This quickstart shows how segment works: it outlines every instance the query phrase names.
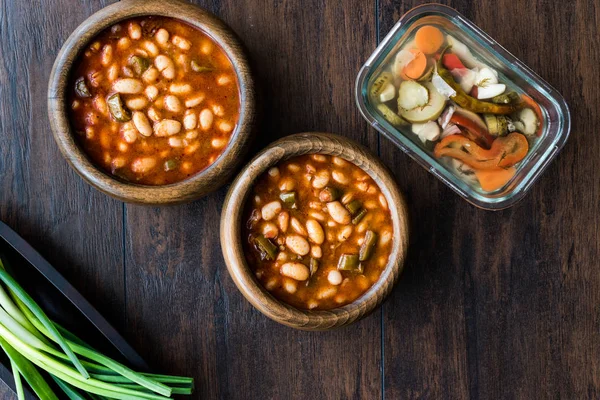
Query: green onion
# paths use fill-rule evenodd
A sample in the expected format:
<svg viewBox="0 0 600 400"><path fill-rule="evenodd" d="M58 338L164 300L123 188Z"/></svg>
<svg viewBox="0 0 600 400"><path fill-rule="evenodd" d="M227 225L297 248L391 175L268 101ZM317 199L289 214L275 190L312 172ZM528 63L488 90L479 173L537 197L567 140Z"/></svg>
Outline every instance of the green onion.
<svg viewBox="0 0 600 400"><path fill-rule="evenodd" d="M363 208L354 216L352 220L352 224L357 225L364 217L367 213L367 210Z"/></svg>
<svg viewBox="0 0 600 400"><path fill-rule="evenodd" d="M73 387L60 379L52 375L51 376L51 377L59 387L67 396L70 400L86 400L85 397L81 396Z"/></svg>
<svg viewBox="0 0 600 400"><path fill-rule="evenodd" d="M354 216L359 212L362 207L362 205L360 201L358 200L354 200L350 202L345 206L352 216Z"/></svg>
<svg viewBox="0 0 600 400"><path fill-rule="evenodd" d="M262 235L258 235L254 240L256 246L261 254L261 258L268 260L275 260L277 253L277 248L270 240L266 238Z"/></svg>
<svg viewBox="0 0 600 400"><path fill-rule="evenodd" d="M21 379L21 375L17 367L15 362L11 359L10 362L13 375L14 376L15 386L16 391L18 400L25 400L25 397Z"/></svg>
<svg viewBox="0 0 600 400"><path fill-rule="evenodd" d="M290 208L295 209L297 208L296 197L296 192L284 192L280 194L280 198L286 206Z"/></svg>
<svg viewBox="0 0 600 400"><path fill-rule="evenodd" d="M20 373L25 379L37 396L41 399L54 400L58 400L58 399L42 376L30 361L23 356L11 346L6 341L0 337L0 345L11 361L15 363Z"/></svg>
<svg viewBox="0 0 600 400"><path fill-rule="evenodd" d="M357 270L359 267L359 256L356 254L342 254L339 259L337 267L338 270L351 270L349 271Z"/></svg>
<svg viewBox="0 0 600 400"><path fill-rule="evenodd" d="M377 242L377 234L369 229L365 234L365 236L359 252L359 260L364 261L368 260L371 256Z"/></svg>
<svg viewBox="0 0 600 400"><path fill-rule="evenodd" d="M49 334L47 336L58 344L69 358L73 364L84 378L89 378L89 375L79 360L66 343L64 339L40 307L35 302L7 272L5 271L1 260L0 261L0 278L8 287L27 307L36 317L48 331Z"/></svg>

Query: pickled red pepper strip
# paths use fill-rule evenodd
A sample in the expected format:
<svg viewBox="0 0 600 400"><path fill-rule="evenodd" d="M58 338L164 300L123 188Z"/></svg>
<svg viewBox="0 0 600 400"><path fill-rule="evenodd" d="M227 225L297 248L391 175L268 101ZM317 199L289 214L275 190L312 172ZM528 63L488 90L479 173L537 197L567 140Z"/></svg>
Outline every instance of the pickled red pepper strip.
<svg viewBox="0 0 600 400"><path fill-rule="evenodd" d="M512 104L496 104L479 100L467 94L454 79L449 71L444 67L443 63L444 53L448 50L449 46L447 46L442 52L436 64L437 70L437 74L457 93L451 97L453 101L462 107L477 113L504 114L510 114L524 107L523 102Z"/></svg>
<svg viewBox="0 0 600 400"><path fill-rule="evenodd" d="M438 158L445 156L451 157L461 161L475 169L484 170L499 168L506 168L514 165L520 161L527 155L529 147L528 142L524 135L514 132L507 136L497 138L493 143L489 150L483 148L473 141L461 135L450 135L443 139L435 146L434 155Z"/></svg>

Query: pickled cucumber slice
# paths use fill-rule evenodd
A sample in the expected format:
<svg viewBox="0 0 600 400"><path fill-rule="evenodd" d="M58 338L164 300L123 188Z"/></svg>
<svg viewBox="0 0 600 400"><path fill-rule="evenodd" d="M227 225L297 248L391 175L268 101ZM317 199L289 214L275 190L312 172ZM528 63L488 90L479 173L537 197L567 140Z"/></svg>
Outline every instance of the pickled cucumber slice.
<svg viewBox="0 0 600 400"><path fill-rule="evenodd" d="M403 118L394 112L391 108L384 104L378 104L377 107L378 110L389 123L396 127L406 126L410 124Z"/></svg>
<svg viewBox="0 0 600 400"><path fill-rule="evenodd" d="M107 104L110 112L114 119L119 122L126 122L131 120L131 112L126 108L122 99L119 93L112 94L107 100Z"/></svg>
<svg viewBox="0 0 600 400"><path fill-rule="evenodd" d="M427 82L423 84L429 95L429 99L428 103L421 107L419 107L409 110L402 110L401 116L408 121L414 123L421 123L437 119L440 116L444 109L446 104L446 98L438 92L431 82Z"/></svg>
<svg viewBox="0 0 600 400"><path fill-rule="evenodd" d="M512 122L505 116L501 115L485 114L484 119L488 130L491 135L496 136L502 136L506 135L509 131L509 122Z"/></svg>
<svg viewBox="0 0 600 400"><path fill-rule="evenodd" d="M376 97L380 95L387 84L392 82L393 78L392 74L386 71L379 75L379 77L374 80L371 86L370 92L371 96Z"/></svg>
<svg viewBox="0 0 600 400"><path fill-rule="evenodd" d="M398 105L399 109L410 110L427 105L429 101L429 92L425 86L420 83L413 81L403 81L400 85L399 92Z"/></svg>

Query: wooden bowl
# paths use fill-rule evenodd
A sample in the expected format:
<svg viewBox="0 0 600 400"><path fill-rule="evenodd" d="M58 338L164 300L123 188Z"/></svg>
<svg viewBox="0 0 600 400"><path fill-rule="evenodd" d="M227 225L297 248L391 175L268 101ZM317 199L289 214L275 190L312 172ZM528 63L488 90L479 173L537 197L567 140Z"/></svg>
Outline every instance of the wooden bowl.
<svg viewBox="0 0 600 400"><path fill-rule="evenodd" d="M178 0L123 0L102 9L88 18L72 33L63 46L58 55L50 75L48 93L48 112L54 137L64 157L80 176L95 188L113 197L126 202L154 204L181 203L191 201L217 189L230 179L247 151L257 117L256 110L255 88L248 61L241 43L231 29L215 16L197 6ZM187 179L173 184L158 186L147 186L124 182L110 176L92 162L78 144L69 120L67 100L67 86L70 81L70 71L78 56L90 41L101 32L120 21L144 15L154 15L175 18L185 22L207 33L225 52L229 56L237 75L240 91L240 114L238 123L225 150L212 165Z"/></svg>
<svg viewBox="0 0 600 400"><path fill-rule="evenodd" d="M234 181L226 197L221 215L220 238L223 254L229 273L238 288L250 303L269 318L288 326L304 330L325 330L350 324L365 316L377 307L390 292L402 270L408 247L408 220L406 203L392 176L385 166L364 147L350 140L337 135L310 132L298 134L286 137L272 144L256 156L242 171ZM390 207L394 232L392 249L388 263L377 282L362 296L350 304L327 311L311 311L298 309L278 300L269 293L255 277L246 260L242 240L243 214L246 202L257 178L271 167L284 160L300 155L319 153L338 156L351 162L370 175L379 186L386 198Z"/></svg>

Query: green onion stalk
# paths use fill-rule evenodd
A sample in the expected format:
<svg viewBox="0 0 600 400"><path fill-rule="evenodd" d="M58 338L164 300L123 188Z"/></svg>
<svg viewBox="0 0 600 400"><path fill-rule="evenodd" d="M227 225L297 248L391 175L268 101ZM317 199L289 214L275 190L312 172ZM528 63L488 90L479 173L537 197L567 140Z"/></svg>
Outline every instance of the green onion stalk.
<svg viewBox="0 0 600 400"><path fill-rule="evenodd" d="M170 399L172 394L191 395L194 388L193 379L185 377L139 373L95 350L85 342L63 327L51 321L41 308L5 269L0 258L0 346L10 360L18 399L24 399L24 380L38 397L45 400L59 400L53 389L46 380L45 376L49 376L56 387L70 400L139 399L157 400Z"/></svg>

